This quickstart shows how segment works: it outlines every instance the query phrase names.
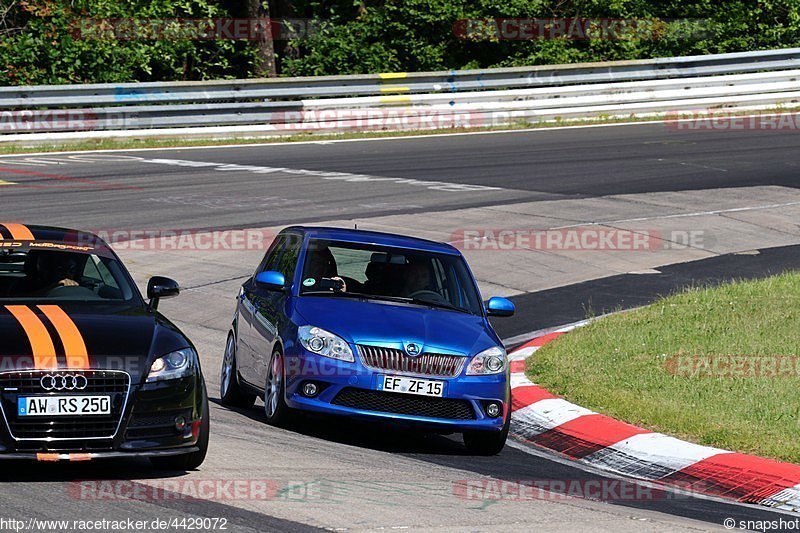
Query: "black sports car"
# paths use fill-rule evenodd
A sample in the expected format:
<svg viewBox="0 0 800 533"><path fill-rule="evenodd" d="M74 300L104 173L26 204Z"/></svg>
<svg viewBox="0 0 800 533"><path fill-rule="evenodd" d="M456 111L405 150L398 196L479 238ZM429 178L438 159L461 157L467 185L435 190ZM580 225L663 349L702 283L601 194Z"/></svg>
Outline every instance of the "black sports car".
<svg viewBox="0 0 800 533"><path fill-rule="evenodd" d="M57 228L0 223L0 414L0 459L32 459L40 461L76 461L118 457L147 457L158 468L190 470L204 462L208 444L209 420L207 394L196 351L189 339L157 310L159 299L178 295L180 289L175 281L160 277L150 279L147 290L149 302L145 302L128 272L108 245L93 234Z"/></svg>

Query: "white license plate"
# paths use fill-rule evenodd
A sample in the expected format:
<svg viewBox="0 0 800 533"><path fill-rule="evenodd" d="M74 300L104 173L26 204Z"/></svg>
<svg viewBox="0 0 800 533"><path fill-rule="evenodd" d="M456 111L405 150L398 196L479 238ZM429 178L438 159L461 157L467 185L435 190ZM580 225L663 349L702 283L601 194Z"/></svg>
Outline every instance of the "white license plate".
<svg viewBox="0 0 800 533"><path fill-rule="evenodd" d="M95 415L111 415L111 396L43 396L41 397L18 397L18 416L22 417L35 416L72 416Z"/></svg>
<svg viewBox="0 0 800 533"><path fill-rule="evenodd" d="M378 390L426 396L443 397L444 382L409 377L393 376L380 376L378 383Z"/></svg>

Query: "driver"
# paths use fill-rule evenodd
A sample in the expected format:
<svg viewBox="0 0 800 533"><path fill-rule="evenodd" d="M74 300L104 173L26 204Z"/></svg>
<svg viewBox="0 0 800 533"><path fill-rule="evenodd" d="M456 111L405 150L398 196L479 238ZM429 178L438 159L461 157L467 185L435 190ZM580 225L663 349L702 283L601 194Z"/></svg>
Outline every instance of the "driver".
<svg viewBox="0 0 800 533"><path fill-rule="evenodd" d="M305 278L311 278L316 280L327 279L337 282L334 291L347 292L346 282L342 278L338 276L338 271L335 259L332 253L327 246L318 250L308 252L305 270Z"/></svg>
<svg viewBox="0 0 800 533"><path fill-rule="evenodd" d="M35 276L39 288L36 292L40 295L46 294L58 287L74 287L79 286L79 282L81 269L81 263L78 257L71 253L46 251L42 253L38 258Z"/></svg>

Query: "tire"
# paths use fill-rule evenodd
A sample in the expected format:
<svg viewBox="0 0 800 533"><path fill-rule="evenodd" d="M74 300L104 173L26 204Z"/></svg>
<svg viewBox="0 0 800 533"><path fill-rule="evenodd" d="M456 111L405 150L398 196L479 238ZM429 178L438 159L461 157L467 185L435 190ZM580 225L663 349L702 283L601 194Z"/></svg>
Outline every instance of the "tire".
<svg viewBox="0 0 800 533"><path fill-rule="evenodd" d="M183 471L189 471L194 470L202 465L206 457L208 449L210 428L208 399L204 389L204 396L202 412L202 420L197 443L198 451L181 455L158 457L154 457L150 458L151 464L156 468L160 470Z"/></svg>
<svg viewBox="0 0 800 533"><path fill-rule="evenodd" d="M236 341L233 333L230 333L227 341L220 374L220 389L221 403L226 406L231 407L246 408L252 408L256 399L256 395L243 390L239 382L238 373L238 368L236 360Z"/></svg>
<svg viewBox="0 0 800 533"><path fill-rule="evenodd" d="M504 447L508 436L510 425L510 416L501 431L474 431L464 432L463 437L464 443L467 449L471 454L483 456L491 456L499 454Z"/></svg>
<svg viewBox="0 0 800 533"><path fill-rule="evenodd" d="M283 356L279 350L275 350L270 359L265 387L264 398L264 407L267 423L273 426L280 427L285 425L291 417L292 413L285 400L285 377L283 361Z"/></svg>

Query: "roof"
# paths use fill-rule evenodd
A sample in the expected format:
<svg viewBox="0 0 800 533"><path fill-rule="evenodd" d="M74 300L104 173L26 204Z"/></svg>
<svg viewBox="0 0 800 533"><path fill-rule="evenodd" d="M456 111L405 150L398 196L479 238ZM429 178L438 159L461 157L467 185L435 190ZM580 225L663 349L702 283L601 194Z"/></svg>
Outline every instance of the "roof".
<svg viewBox="0 0 800 533"><path fill-rule="evenodd" d="M13 240L22 242L39 241L55 243L61 243L87 245L101 247L107 247L106 243L99 237L90 232L83 231L60 227L36 225L25 225L17 223L7 222L0 222L0 242Z"/></svg>
<svg viewBox="0 0 800 533"><path fill-rule="evenodd" d="M371 244L453 255L461 255L456 248L449 244L408 236L372 231L344 228L300 226L292 226L283 231L293 230L302 232L313 238L358 243Z"/></svg>

